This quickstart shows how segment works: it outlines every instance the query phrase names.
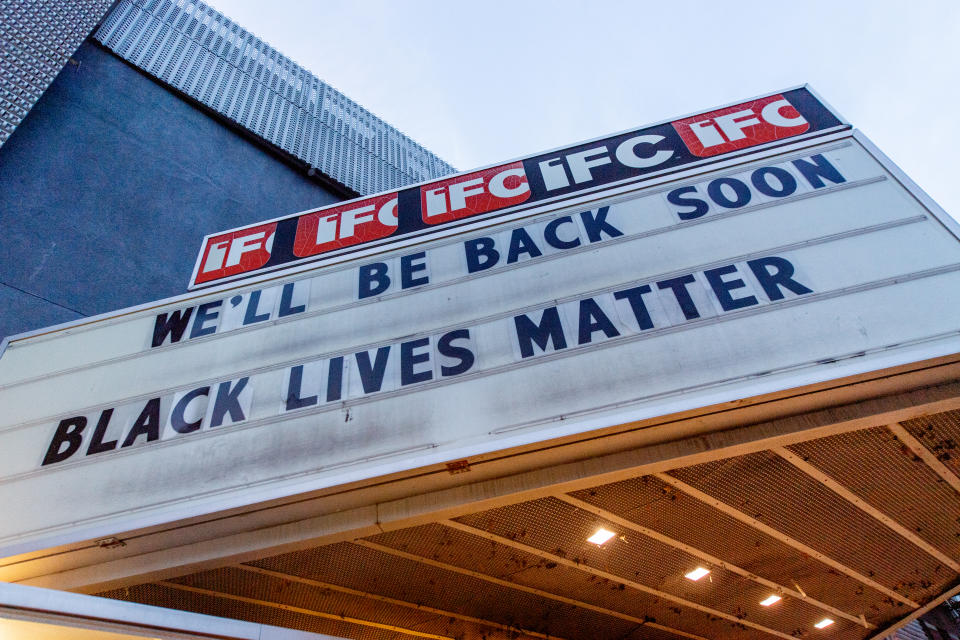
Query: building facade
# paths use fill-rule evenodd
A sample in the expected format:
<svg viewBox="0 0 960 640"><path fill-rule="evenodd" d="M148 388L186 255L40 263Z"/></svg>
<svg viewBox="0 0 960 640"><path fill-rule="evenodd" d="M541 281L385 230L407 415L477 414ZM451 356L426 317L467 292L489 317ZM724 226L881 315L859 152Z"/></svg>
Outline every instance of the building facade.
<svg viewBox="0 0 960 640"><path fill-rule="evenodd" d="M68 322L5 340L0 352L0 636L24 640L58 627L107 639L380 640L958 640L955 604L960 588L960 351L960 228L887 159L806 86L486 168L442 178L453 169L219 13L192 0L123 0L80 7L0 0L7 42L0 163L0 334ZM207 282L183 295L203 237Z"/></svg>
<svg viewBox="0 0 960 640"><path fill-rule="evenodd" d="M452 167L210 7L199 2L122 0L116 3L7 2L3 5L4 67L3 137L0 148L0 214L6 232L1 240L0 335L10 335L182 293L190 276L190 266L205 234L451 173Z"/></svg>

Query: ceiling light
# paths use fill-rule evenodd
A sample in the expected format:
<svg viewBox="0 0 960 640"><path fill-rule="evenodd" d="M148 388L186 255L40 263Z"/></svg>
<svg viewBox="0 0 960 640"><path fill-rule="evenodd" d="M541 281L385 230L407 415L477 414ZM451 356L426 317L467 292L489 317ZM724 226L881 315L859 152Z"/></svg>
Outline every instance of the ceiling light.
<svg viewBox="0 0 960 640"><path fill-rule="evenodd" d="M690 572L685 574L685 577L693 581L697 581L710 573L710 570L701 567L697 567L697 568Z"/></svg>
<svg viewBox="0 0 960 640"><path fill-rule="evenodd" d="M818 629L822 629L834 623L833 619L825 618L814 625Z"/></svg>
<svg viewBox="0 0 960 640"><path fill-rule="evenodd" d="M760 605L765 606L770 606L775 603L783 599L777 595L771 595L760 602Z"/></svg>
<svg viewBox="0 0 960 640"><path fill-rule="evenodd" d="M603 528L599 528L594 534L587 539L588 542L598 545L602 545L603 544L615 536L614 532L607 530Z"/></svg>

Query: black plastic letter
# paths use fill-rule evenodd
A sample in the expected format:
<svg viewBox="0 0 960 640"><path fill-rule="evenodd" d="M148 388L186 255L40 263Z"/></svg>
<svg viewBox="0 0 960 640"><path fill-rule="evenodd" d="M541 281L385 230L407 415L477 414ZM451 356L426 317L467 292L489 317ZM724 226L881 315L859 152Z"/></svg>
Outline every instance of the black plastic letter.
<svg viewBox="0 0 960 640"><path fill-rule="evenodd" d="M77 416L61 420L42 462L42 466L64 461L71 456L79 449L82 442L82 433L87 423L86 416ZM61 451L61 446L66 443L67 447Z"/></svg>

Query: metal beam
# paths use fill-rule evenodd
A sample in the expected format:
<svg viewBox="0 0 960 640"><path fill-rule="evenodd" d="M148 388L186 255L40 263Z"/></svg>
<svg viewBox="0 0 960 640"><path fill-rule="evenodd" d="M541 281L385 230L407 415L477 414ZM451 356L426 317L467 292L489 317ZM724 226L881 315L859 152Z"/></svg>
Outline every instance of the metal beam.
<svg viewBox="0 0 960 640"><path fill-rule="evenodd" d="M791 588L761 577L745 569L715 557L701 550L673 539L658 532L621 517L611 512L563 493L554 496L571 505L594 514L617 525L653 539L701 559L710 564L732 572L780 593L788 595L817 607L836 616L846 619L859 625L863 624L860 617L843 611L819 601ZM867 623L867 628L876 628L874 624Z"/></svg>
<svg viewBox="0 0 960 640"><path fill-rule="evenodd" d="M912 435L899 422L893 422L885 426L906 446L950 486L960 494L960 478L938 459L936 455Z"/></svg>
<svg viewBox="0 0 960 640"><path fill-rule="evenodd" d="M760 531L801 552L814 558L838 571L875 589L896 600L913 608L919 608L919 604L893 590L886 587L835 560L800 542L697 489L665 473L655 473L654 476L683 492Z"/></svg>
<svg viewBox="0 0 960 640"><path fill-rule="evenodd" d="M638 624L665 631L690 640L710 640L704 637L673 628L617 611L601 607L556 594L491 576L399 550L365 540L355 540L353 544L445 570L450 571L509 588L521 591L580 608L585 609Z"/></svg>
<svg viewBox="0 0 960 640"><path fill-rule="evenodd" d="M157 581L156 584L175 589L203 595L232 600L249 604L268 607L315 617L380 629L433 640L456 640L451 637L412 630L391 625L345 616L312 610L274 602L261 600L165 581Z"/></svg>
<svg viewBox="0 0 960 640"><path fill-rule="evenodd" d="M745 619L740 619L733 615L695 603L669 593L658 590L614 574L591 567L513 540L448 519L441 524L461 531L487 539L571 568L588 573L592 575L623 584L634 589L677 604L686 607L767 633L788 640L796 640L795 636L772 629Z"/></svg>
<svg viewBox="0 0 960 640"><path fill-rule="evenodd" d="M776 447L772 451L809 476L824 485L835 493L913 544L932 556L955 572L960 573L960 564L891 518L862 499L818 468L783 447Z"/></svg>
<svg viewBox="0 0 960 640"><path fill-rule="evenodd" d="M290 574L244 564L236 564L231 566L238 569L305 585L335 591L376 601L432 613L510 632L519 632L528 636L542 638L546 640L565 640L555 635L549 635L526 629L506 625L488 620L450 611L427 606L368 592L357 590L331 583L319 581Z"/></svg>

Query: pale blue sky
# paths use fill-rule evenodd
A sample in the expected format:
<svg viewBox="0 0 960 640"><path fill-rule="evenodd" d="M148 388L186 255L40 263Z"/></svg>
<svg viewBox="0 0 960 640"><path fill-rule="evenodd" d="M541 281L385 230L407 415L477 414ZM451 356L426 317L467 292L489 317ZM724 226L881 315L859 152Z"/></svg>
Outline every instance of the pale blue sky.
<svg viewBox="0 0 960 640"><path fill-rule="evenodd" d="M463 171L807 82L882 149L951 214L960 218L960 179L953 150L960 142L960 11L959 0L865 1L706 1L636 2L543 0L490 2L291 0L209 0L213 6Z"/></svg>

